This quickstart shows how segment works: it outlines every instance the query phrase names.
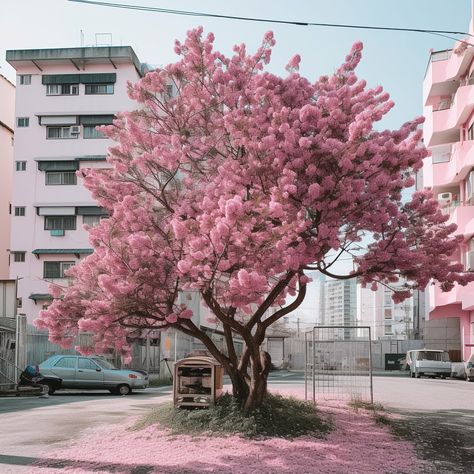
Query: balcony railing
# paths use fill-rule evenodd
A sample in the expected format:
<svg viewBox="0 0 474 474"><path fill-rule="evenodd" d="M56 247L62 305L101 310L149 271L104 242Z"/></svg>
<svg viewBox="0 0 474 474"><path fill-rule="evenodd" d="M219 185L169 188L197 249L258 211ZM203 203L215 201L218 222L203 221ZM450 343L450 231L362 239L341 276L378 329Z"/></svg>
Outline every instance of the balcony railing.
<svg viewBox="0 0 474 474"><path fill-rule="evenodd" d="M440 152L432 151L432 163L434 164L445 163L450 162L452 154L452 149Z"/></svg>
<svg viewBox="0 0 474 474"><path fill-rule="evenodd" d="M453 103L453 98L452 97L445 99L441 100L438 104L433 105L433 112L445 110L451 108L451 107Z"/></svg>
<svg viewBox="0 0 474 474"><path fill-rule="evenodd" d="M441 209L442 214L447 215L451 215L454 211L456 208L460 206L460 201L456 200L452 200L454 201L439 201L439 205Z"/></svg>

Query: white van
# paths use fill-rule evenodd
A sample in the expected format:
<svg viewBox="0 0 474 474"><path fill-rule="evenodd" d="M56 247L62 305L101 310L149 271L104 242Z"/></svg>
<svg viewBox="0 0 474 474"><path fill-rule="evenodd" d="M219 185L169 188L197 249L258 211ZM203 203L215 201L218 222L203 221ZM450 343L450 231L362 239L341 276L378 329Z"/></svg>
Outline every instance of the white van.
<svg viewBox="0 0 474 474"><path fill-rule="evenodd" d="M425 349L420 350L412 350L407 356L410 360L410 374L412 378L419 378L424 375L445 378L451 376L451 363L448 351Z"/></svg>

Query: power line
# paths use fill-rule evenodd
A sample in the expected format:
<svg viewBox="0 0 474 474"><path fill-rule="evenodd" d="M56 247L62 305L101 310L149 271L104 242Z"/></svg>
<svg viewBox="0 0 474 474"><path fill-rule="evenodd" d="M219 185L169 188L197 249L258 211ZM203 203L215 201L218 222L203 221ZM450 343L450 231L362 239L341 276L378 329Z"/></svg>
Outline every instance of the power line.
<svg viewBox="0 0 474 474"><path fill-rule="evenodd" d="M466 32L415 28L388 27L369 25L339 24L333 23L325 23L275 19L256 17L249 17L192 11L168 9L159 7L152 7L140 5L121 4L90 0L67 0L72 2L98 6L159 13L187 16L224 19L255 22L279 24L298 26L305 26L341 28L352 29L377 30L430 34L440 36L457 41L460 40L447 35L461 35L474 37L474 35ZM474 46L470 43L463 41L469 45Z"/></svg>

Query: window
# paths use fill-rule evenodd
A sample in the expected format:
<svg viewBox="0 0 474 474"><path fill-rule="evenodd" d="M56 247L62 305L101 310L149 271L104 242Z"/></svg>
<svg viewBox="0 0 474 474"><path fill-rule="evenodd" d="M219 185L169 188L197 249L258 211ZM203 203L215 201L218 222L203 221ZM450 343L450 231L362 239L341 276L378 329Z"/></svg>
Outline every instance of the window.
<svg viewBox="0 0 474 474"><path fill-rule="evenodd" d="M392 307L392 303L393 301L391 296L392 296L391 292L385 292L384 295L384 306L388 307Z"/></svg>
<svg viewBox="0 0 474 474"><path fill-rule="evenodd" d="M390 325L385 325L384 328L384 334L387 335L391 335L392 333L392 326Z"/></svg>
<svg viewBox="0 0 474 474"><path fill-rule="evenodd" d="M469 127L468 132L468 138L466 139L470 140L474 140L474 123Z"/></svg>
<svg viewBox="0 0 474 474"><path fill-rule="evenodd" d="M79 91L79 84L47 84L46 89L46 95L78 95Z"/></svg>
<svg viewBox="0 0 474 474"><path fill-rule="evenodd" d="M54 366L60 368L62 368L75 369L76 365L76 358L72 357L64 357L58 360Z"/></svg>
<svg viewBox="0 0 474 474"><path fill-rule="evenodd" d="M76 230L76 216L45 216L45 230Z"/></svg>
<svg viewBox="0 0 474 474"><path fill-rule="evenodd" d="M78 134L71 134L71 127L69 126L60 126L56 127L50 126L51 127L46 127L46 138L49 139L74 139L78 137Z"/></svg>
<svg viewBox="0 0 474 474"><path fill-rule="evenodd" d="M26 171L26 161L15 161L16 171Z"/></svg>
<svg viewBox="0 0 474 474"><path fill-rule="evenodd" d="M31 83L31 75L29 74L25 75L19 75L19 84L22 85L30 85Z"/></svg>
<svg viewBox="0 0 474 474"><path fill-rule="evenodd" d="M22 298L20 297L18 298L17 299L17 308L22 308Z"/></svg>
<svg viewBox="0 0 474 474"><path fill-rule="evenodd" d="M83 218L83 223L84 225L88 225L90 227L94 227L99 223L101 219L105 217L106 216L94 215L84 215Z"/></svg>
<svg viewBox="0 0 474 474"><path fill-rule="evenodd" d="M103 138L107 138L104 134L97 130L95 125L89 126L91 125L84 125L84 129L83 136L84 139L92 139Z"/></svg>
<svg viewBox="0 0 474 474"><path fill-rule="evenodd" d="M29 117L18 117L17 120L17 127L22 128L29 127Z"/></svg>
<svg viewBox="0 0 474 474"><path fill-rule="evenodd" d="M114 93L114 84L86 84L85 87L85 94L88 95L112 94Z"/></svg>
<svg viewBox="0 0 474 474"><path fill-rule="evenodd" d="M26 207L15 207L14 210L14 215L17 216L25 216Z"/></svg>
<svg viewBox="0 0 474 474"><path fill-rule="evenodd" d="M75 264L75 262L62 262L46 261L44 263L44 267L43 278L66 278L65 272Z"/></svg>
<svg viewBox="0 0 474 474"><path fill-rule="evenodd" d="M18 263L25 262L25 258L26 252L22 251L14 251L16 252L12 252L13 256L13 261Z"/></svg>
<svg viewBox="0 0 474 474"><path fill-rule="evenodd" d="M86 358L79 358L78 363L78 369L92 370L95 371L99 368L95 363L90 360Z"/></svg>
<svg viewBox="0 0 474 474"><path fill-rule="evenodd" d="M45 172L45 185L77 185L77 180L76 173L73 171L66 171L62 172Z"/></svg>
<svg viewBox="0 0 474 474"><path fill-rule="evenodd" d="M391 319L392 317L392 309L389 309L385 308L384 313L384 318L387 319Z"/></svg>

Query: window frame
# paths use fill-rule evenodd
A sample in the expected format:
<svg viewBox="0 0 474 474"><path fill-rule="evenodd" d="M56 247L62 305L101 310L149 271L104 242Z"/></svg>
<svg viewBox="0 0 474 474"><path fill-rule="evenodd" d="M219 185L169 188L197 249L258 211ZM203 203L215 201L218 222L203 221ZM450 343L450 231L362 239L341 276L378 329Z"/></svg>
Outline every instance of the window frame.
<svg viewBox="0 0 474 474"><path fill-rule="evenodd" d="M29 126L29 117L17 117L16 120L17 128L28 128Z"/></svg>
<svg viewBox="0 0 474 474"><path fill-rule="evenodd" d="M31 74L19 74L18 76L19 78L19 82L18 80L19 85L31 85Z"/></svg>
<svg viewBox="0 0 474 474"><path fill-rule="evenodd" d="M67 84L57 83L55 84L46 84L46 96L74 96L79 95L79 84ZM58 92L50 92L54 88L58 88ZM69 92L65 92L66 88L69 88Z"/></svg>
<svg viewBox="0 0 474 474"><path fill-rule="evenodd" d="M61 279L68 278L64 273L69 269L77 263L74 261L43 261L43 279ZM56 270L57 268L57 272L52 270Z"/></svg>
<svg viewBox="0 0 474 474"><path fill-rule="evenodd" d="M45 186L68 186L77 185L77 176L75 171L45 171ZM50 182L51 177L56 175L59 176L59 182L55 183L56 182ZM66 176L73 176L72 182L67 182Z"/></svg>
<svg viewBox="0 0 474 474"><path fill-rule="evenodd" d="M13 262L16 263L25 263L26 259L26 251L13 251L11 252L13 255Z"/></svg>
<svg viewBox="0 0 474 474"><path fill-rule="evenodd" d="M85 95L113 95L114 93L114 83L102 83L104 84L96 83L90 83L92 84L87 83L86 85L85 83ZM101 87L105 88L105 92L100 92ZM93 92L93 88L97 88L97 92Z"/></svg>
<svg viewBox="0 0 474 474"><path fill-rule="evenodd" d="M27 161L15 161L15 171L26 171L26 167Z"/></svg>
<svg viewBox="0 0 474 474"><path fill-rule="evenodd" d="M77 216L75 215L58 216L56 215L45 215L44 218L44 230L76 230L77 226ZM51 219L61 219L61 223L59 227L50 225L49 226L47 221ZM69 227L64 225L65 223L65 219L74 219L72 220L73 224L73 227Z"/></svg>
<svg viewBox="0 0 474 474"><path fill-rule="evenodd" d="M102 133L95 128L102 125L83 125L83 139L105 139L109 138ZM92 132L92 136L88 136L90 132Z"/></svg>
<svg viewBox="0 0 474 474"><path fill-rule="evenodd" d="M17 217L22 217L26 216L26 207L24 206L14 206L14 216Z"/></svg>
<svg viewBox="0 0 474 474"><path fill-rule="evenodd" d="M49 140L63 140L76 139L78 138L78 134L71 134L70 131L70 127L72 126L59 126L55 125L53 126L46 126L46 139ZM52 129L56 129L60 130L60 135L62 135L57 137L53 137L49 136L49 134ZM62 132L67 129L68 131L68 136L63 136L66 135Z"/></svg>

